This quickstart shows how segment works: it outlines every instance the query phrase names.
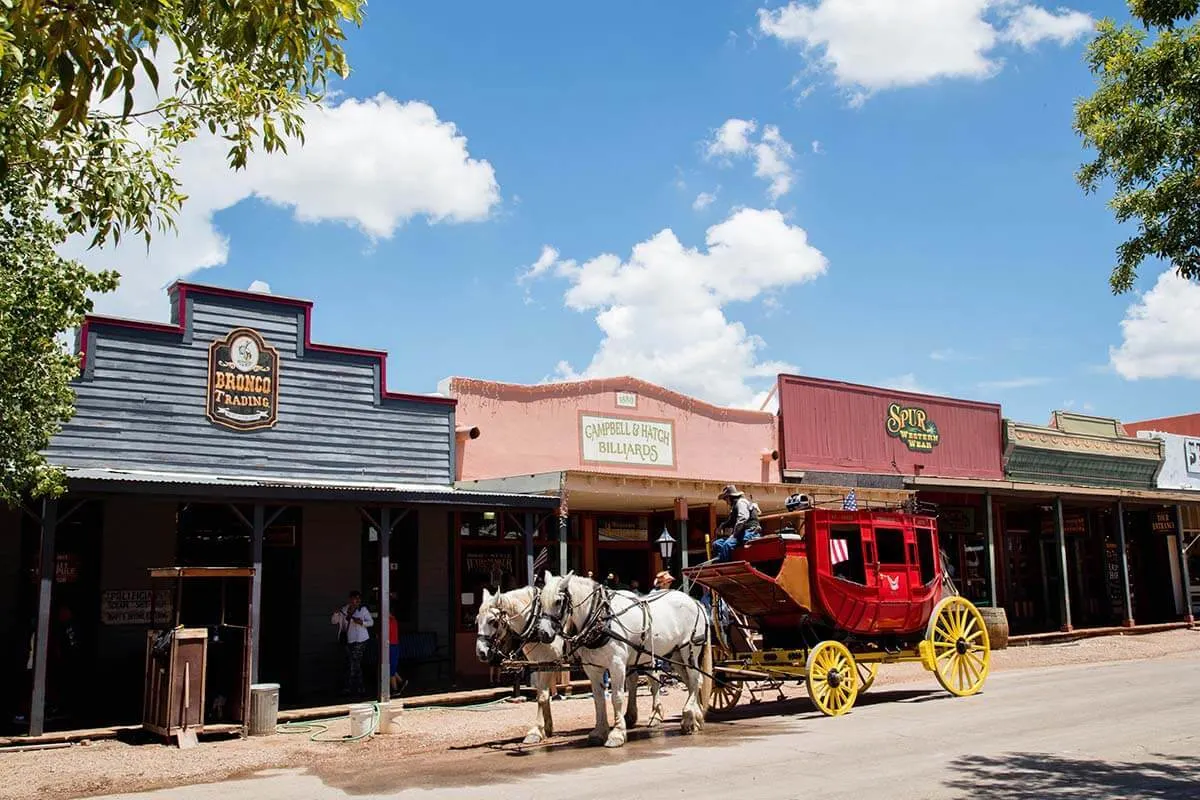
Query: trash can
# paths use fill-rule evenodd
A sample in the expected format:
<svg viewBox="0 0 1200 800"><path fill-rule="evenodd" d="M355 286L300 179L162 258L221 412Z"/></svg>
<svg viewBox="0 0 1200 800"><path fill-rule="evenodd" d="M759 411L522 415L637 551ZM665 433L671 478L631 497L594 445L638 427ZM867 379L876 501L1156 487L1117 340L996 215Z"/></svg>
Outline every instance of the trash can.
<svg viewBox="0 0 1200 800"><path fill-rule="evenodd" d="M251 698L250 721L248 727L249 736L275 734L278 718L280 685L276 683L251 684L250 691Z"/></svg>

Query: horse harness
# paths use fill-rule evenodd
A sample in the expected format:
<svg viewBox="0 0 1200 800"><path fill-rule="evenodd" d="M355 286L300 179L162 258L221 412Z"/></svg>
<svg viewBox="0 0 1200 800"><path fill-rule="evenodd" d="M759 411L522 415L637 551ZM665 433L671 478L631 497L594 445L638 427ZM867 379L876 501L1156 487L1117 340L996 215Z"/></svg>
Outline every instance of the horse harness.
<svg viewBox="0 0 1200 800"><path fill-rule="evenodd" d="M674 660L684 645L680 645L665 654L654 654L653 649L653 616L650 607L656 597L639 598L634 601L641 608L643 615L643 624L640 644L614 630L614 623L624 629L625 633L633 633L619 622L617 614L613 612L611 604L613 593L602 585L598 584L589 597L590 608L583 624L577 633L570 635L565 630L564 620L571 616L574 605L565 583L560 591L560 618L548 617L563 638L566 645L562 658L568 659L580 650L595 650L614 640L631 647L640 655L649 655L652 661L660 660L673 665L684 667L691 666ZM701 612L697 617L704 620L703 633L692 638L688 643L693 646L703 645L708 639L708 618ZM651 643L651 650L644 647L647 637ZM697 626L693 623L693 633Z"/></svg>
<svg viewBox="0 0 1200 800"><path fill-rule="evenodd" d="M499 663L506 659L510 660L524 644L530 640L540 615L540 588L534 586L534 595L527 609L530 612L524 630L519 633L514 632L509 624L510 616L498 607L493 607L490 613L493 618L495 631L489 635L477 633L476 639L487 644L490 653L495 654L491 660ZM500 647L503 640L516 643L510 649Z"/></svg>

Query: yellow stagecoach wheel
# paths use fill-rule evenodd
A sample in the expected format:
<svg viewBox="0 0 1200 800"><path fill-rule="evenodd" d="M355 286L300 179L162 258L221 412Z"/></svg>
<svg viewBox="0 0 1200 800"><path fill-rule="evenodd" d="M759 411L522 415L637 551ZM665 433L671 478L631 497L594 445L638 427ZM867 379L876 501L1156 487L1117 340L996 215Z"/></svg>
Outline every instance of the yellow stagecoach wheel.
<svg viewBox="0 0 1200 800"><path fill-rule="evenodd" d="M853 705L857 696L859 680L853 656L843 644L833 641L823 641L810 651L807 663L807 690L813 702L822 713L832 716L845 714Z"/></svg>
<svg viewBox="0 0 1200 800"><path fill-rule="evenodd" d="M724 675L724 671L718 666L714 666L713 677L710 681L711 689L710 698L710 706L715 710L722 710L736 705L740 699L742 692L742 686L740 681L730 679ZM733 658L732 652L720 643L713 642L713 662L718 665Z"/></svg>
<svg viewBox="0 0 1200 800"><path fill-rule="evenodd" d="M964 597L955 595L943 599L936 608L928 624L926 637L931 651L935 675L942 687L956 696L971 696L981 689L990 669L990 643L985 623L978 609Z"/></svg>
<svg viewBox="0 0 1200 800"><path fill-rule="evenodd" d="M879 666L878 662L868 663L863 663L856 660L856 666L859 678L858 692L863 693L869 689L877 677Z"/></svg>

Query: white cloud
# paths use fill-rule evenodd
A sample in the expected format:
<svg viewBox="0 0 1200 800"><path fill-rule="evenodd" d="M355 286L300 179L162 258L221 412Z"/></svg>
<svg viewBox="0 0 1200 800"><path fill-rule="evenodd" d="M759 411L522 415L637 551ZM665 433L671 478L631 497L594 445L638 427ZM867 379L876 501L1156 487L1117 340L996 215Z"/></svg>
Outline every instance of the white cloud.
<svg viewBox="0 0 1200 800"><path fill-rule="evenodd" d="M518 282L523 282L535 279L551 269L558 262L559 252L555 248L549 245L544 245L538 259L522 273L518 279Z"/></svg>
<svg viewBox="0 0 1200 800"><path fill-rule="evenodd" d="M894 390L922 394L934 394L931 390L924 388L919 382L915 374L910 372L883 380L880 385L884 388L889 388Z"/></svg>
<svg viewBox="0 0 1200 800"><path fill-rule="evenodd" d="M707 145L706 154L709 158L724 157L728 158L743 157L752 158L755 164L755 175L769 182L768 195L775 201L790 190L794 177L793 171L790 163L794 156L794 152L790 144L784 140L778 127L773 125L765 125L757 142L752 137L758 130L757 121L730 118L716 130Z"/></svg>
<svg viewBox="0 0 1200 800"><path fill-rule="evenodd" d="M1054 12L1016 0L793 0L779 9L758 9L759 31L800 48L811 64L831 72L837 85L849 91L852 104L859 104L875 91L921 85L942 78L987 79L996 74L1004 64L995 51L1001 43L1013 43L1027 49L1047 39L1063 45L1072 42L1090 28L1093 20L1085 14L1064 9Z"/></svg>
<svg viewBox="0 0 1200 800"><path fill-rule="evenodd" d="M973 361L978 360L978 357L963 353L952 348L943 348L930 352L929 358L934 361Z"/></svg>
<svg viewBox="0 0 1200 800"><path fill-rule="evenodd" d="M271 288L268 282L260 280L255 280L248 286L248 291L253 292L269 294L271 293Z"/></svg>
<svg viewBox="0 0 1200 800"><path fill-rule="evenodd" d="M987 390L1006 390L1026 388L1043 385L1050 382L1050 378L1040 377L1017 377L1017 378L982 381L977 384L980 389Z"/></svg>
<svg viewBox="0 0 1200 800"><path fill-rule="evenodd" d="M699 211L707 208L716 200L716 192L700 192L692 203L692 209Z"/></svg>
<svg viewBox="0 0 1200 800"><path fill-rule="evenodd" d="M174 280L227 261L230 243L214 224L212 215L253 197L289 210L298 222L339 222L359 230L371 241L390 238L398 227L421 215L432 223L485 221L501 200L492 164L470 157L466 139L452 122L441 120L434 109L422 101L400 102L382 93L366 99L350 98L306 111L305 144L290 143L288 153L252 154L246 169L235 173L225 165L228 142L207 132L180 148L177 175L188 198L177 219L178 234L158 234L147 253L144 243L130 239L115 247L88 251L86 240L71 240L64 250L95 268L114 268L123 275L119 291L96 299L99 312L160 319L168 313L162 289ZM156 61L165 83L172 71L173 56L162 46ZM156 98L143 80L136 108L152 108Z"/></svg>
<svg viewBox="0 0 1200 800"><path fill-rule="evenodd" d="M1095 21L1085 13L1068 9L1059 9L1054 12L1033 5L1026 5L1021 7L1008 19L1008 25L1002 35L1003 39L1017 44L1028 50L1045 41L1052 41L1060 45L1067 45L1087 34L1094 29Z"/></svg>
<svg viewBox="0 0 1200 800"><path fill-rule="evenodd" d="M821 142L817 140L813 140L811 144L811 149L813 154L820 154L825 153Z"/></svg>
<svg viewBox="0 0 1200 800"><path fill-rule="evenodd" d="M580 372L564 361L556 367L557 379L632 375L720 404L745 406L753 403L757 394L750 382L795 369L790 364L759 359L765 341L725 315L725 307L732 302L752 300L767 292L813 280L827 271L827 258L809 243L805 230L789 224L777 210L740 209L706 231L705 248L686 248L669 228L634 246L628 260L606 253L581 263L569 260L555 262L552 272L571 283L563 299L567 307L582 312L594 312L603 337L589 365Z"/></svg>
<svg viewBox="0 0 1200 800"><path fill-rule="evenodd" d="M1122 342L1118 347L1110 348L1110 363L1117 373L1126 379L1181 377L1200 379L1200 284L1179 277L1174 270L1168 270L1160 276L1153 287L1128 308L1121 324Z"/></svg>

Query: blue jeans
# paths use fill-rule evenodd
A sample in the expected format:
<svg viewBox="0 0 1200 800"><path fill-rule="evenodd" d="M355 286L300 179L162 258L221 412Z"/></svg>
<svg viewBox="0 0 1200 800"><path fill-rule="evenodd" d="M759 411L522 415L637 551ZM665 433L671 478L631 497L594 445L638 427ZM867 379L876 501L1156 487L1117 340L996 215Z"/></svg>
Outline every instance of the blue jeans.
<svg viewBox="0 0 1200 800"><path fill-rule="evenodd" d="M734 550L738 544L737 538L732 534L724 539L718 539L713 542L713 547L718 561L725 562L731 561ZM760 532L753 530L744 530L742 541L747 542L760 538Z"/></svg>

